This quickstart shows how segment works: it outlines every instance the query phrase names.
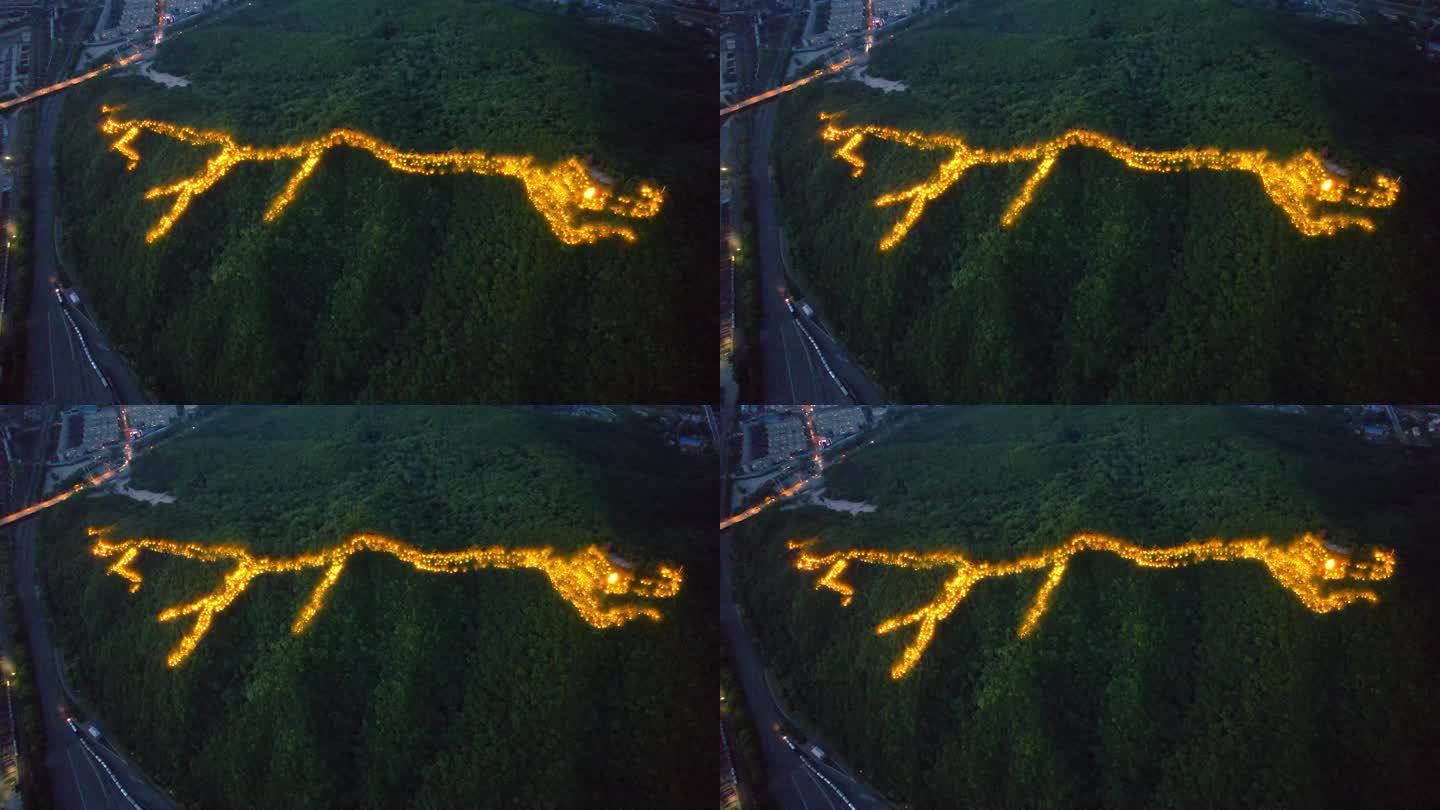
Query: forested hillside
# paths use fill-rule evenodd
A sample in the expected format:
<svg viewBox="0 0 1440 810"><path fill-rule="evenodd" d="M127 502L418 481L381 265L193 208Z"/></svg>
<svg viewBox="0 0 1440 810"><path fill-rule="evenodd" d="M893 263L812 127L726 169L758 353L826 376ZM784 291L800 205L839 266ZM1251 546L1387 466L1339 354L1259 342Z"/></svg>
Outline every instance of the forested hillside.
<svg viewBox="0 0 1440 810"><path fill-rule="evenodd" d="M903 807L1418 807L1432 804L1426 778L1440 744L1440 715L1432 694L1440 673L1435 582L1440 573L1436 451L1367 444L1325 416L1288 416L1242 409L1048 408L933 409L826 472L828 498L869 501L878 510L855 515L814 507L770 512L741 525L734 538L738 599L789 706L869 780ZM1150 548L1200 539L1267 536L1282 544L1305 532L1325 532L1328 542L1364 553L1373 545L1395 551L1394 576L1371 583L1379 600L1317 614L1252 561L1212 561L1179 568L1142 568L1115 555L1091 551L1073 558L1032 636L1019 638L1016 631L1046 576L1039 571L980 582L941 623L912 673L893 681L889 670L919 626L876 635L879 623L935 600L950 568L921 571L852 562L843 577L856 591L848 608L835 591L815 589L821 571L797 572L785 541L816 537L813 553L846 549L959 550L972 560L999 562L1047 550L1081 530L1104 532Z"/></svg>
<svg viewBox="0 0 1440 810"><path fill-rule="evenodd" d="M800 283L817 294L846 345L888 390L907 401L1209 401L1282 401L1425 397L1440 339L1431 314L1440 295L1440 238L1434 225L1440 200L1440 70L1418 54L1406 35L1383 23L1359 28L1244 8L1225 0L1018 0L962 2L955 8L875 46L868 73L909 87L889 94L853 81L825 81L785 97L776 139L777 173L792 258ZM1141 149L1265 150L1282 162L1303 151L1323 152L1360 183L1380 172L1400 177L1400 196L1392 208L1358 210L1375 221L1373 234L1352 227L1332 236L1302 236L1251 173L1200 171L1164 174L1135 171L1094 148L1065 150L1012 229L1001 228L1002 215L1036 163L976 167L931 203L902 242L884 253L877 246L903 214L906 203L877 208L875 199L931 177L948 155L870 139L858 151L867 164L859 180L818 134L820 112L840 113L839 125L873 124L961 137L970 145L998 149L1044 142L1072 128L1095 130Z"/></svg>
<svg viewBox="0 0 1440 810"><path fill-rule="evenodd" d="M133 486L176 496L173 504L149 505L115 495L78 498L47 514L39 536L45 595L73 686L112 738L185 806L211 808L687 807L701 786L712 790L718 763L713 719L716 661L713 477L707 465L681 456L649 429L508 409L424 408L232 408L187 435L136 459ZM135 594L90 551L92 526L107 527L115 539L146 536L207 544L234 543L277 557L330 547L359 531L379 532L429 551L480 546L552 546L562 553L609 542L642 573L664 562L684 567L679 595L654 602L663 619L594 629L534 570L482 570L448 575L422 572L381 553L351 558L308 630L292 636L291 624L322 577L317 570L260 577L221 613L188 660L170 670L165 657L193 620L156 621L161 610L214 592L233 565L144 553L131 565L144 581Z"/></svg>
<svg viewBox="0 0 1440 810"><path fill-rule="evenodd" d="M154 67L191 83L174 89L133 75L87 83L67 99L58 159L69 267L94 302L102 327L161 401L632 401L690 401L709 398L715 384L692 359L713 349L713 305L694 293L713 246L717 145L705 58L683 41L475 0L261 0L169 37ZM642 182L662 187L667 199L654 219L625 219L638 238L568 246L558 241L516 180L491 176L418 176L398 173L362 150L337 149L327 154L280 217L267 225L261 217L301 164L297 160L241 165L195 201L165 237L147 245L145 237L174 199L143 200L145 190L193 176L215 152L147 133L134 144L142 159L133 172L99 129L102 104L122 106L119 116L229 131L238 143L267 148L314 139L336 128L356 129L406 151L532 155L538 165L588 158L626 194Z"/></svg>

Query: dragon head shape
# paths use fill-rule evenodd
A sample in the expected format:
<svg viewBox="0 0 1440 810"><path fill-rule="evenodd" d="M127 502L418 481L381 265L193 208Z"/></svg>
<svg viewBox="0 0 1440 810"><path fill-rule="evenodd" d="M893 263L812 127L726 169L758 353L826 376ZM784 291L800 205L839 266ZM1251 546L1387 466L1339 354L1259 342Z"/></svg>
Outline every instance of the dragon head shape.
<svg viewBox="0 0 1440 810"><path fill-rule="evenodd" d="M1357 601L1379 602L1375 589L1355 584L1388 580L1393 574L1396 560L1394 551L1374 547L1360 554L1345 548L1328 544L1312 533L1304 533L1286 546L1267 546L1258 555L1278 582L1293 592L1311 609L1318 612L1330 612Z"/></svg>
<svg viewBox="0 0 1440 810"><path fill-rule="evenodd" d="M599 221L580 222L581 213L603 214L628 219L646 219L655 217L665 200L663 191L644 183L640 184L632 195L624 195L593 177L580 160L572 157L550 167L523 175L522 179L533 204L563 243L570 245L592 243L608 236L616 236L628 242L637 240L634 231L627 226Z"/></svg>
<svg viewBox="0 0 1440 810"><path fill-rule="evenodd" d="M1303 151L1284 162L1266 160L1259 162L1256 170L1266 194L1284 211L1296 229L1306 236L1331 235L1344 228L1353 226L1370 233L1375 229L1373 221L1367 217L1347 212L1325 212L1339 206L1354 208L1388 208L1397 201L1400 189L1398 179L1385 174L1378 174L1367 184L1352 180L1329 168L1321 157L1310 151Z"/></svg>
<svg viewBox="0 0 1440 810"><path fill-rule="evenodd" d="M589 624L598 628L618 626L639 617L660 620L660 612L645 601L674 597L679 592L683 579L680 569L663 564L657 566L653 575L643 575L622 559L591 544L566 558L555 558L555 564L543 566L556 592L569 601Z"/></svg>

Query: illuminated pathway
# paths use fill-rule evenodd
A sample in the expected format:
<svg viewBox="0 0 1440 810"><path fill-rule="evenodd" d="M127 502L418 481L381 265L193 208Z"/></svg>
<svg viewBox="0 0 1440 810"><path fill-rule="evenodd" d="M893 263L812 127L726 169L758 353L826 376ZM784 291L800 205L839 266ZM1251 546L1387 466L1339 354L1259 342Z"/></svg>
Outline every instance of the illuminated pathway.
<svg viewBox="0 0 1440 810"><path fill-rule="evenodd" d="M1268 538L1196 541L1165 548L1147 548L1100 534L1079 533L1054 550L1008 562L976 562L955 551L912 552L908 551L852 550L819 554L809 551L815 540L791 541L787 546L798 552L794 564L799 571L823 571L814 587L839 593L842 606L851 603L855 589L842 579L851 561L915 570L951 568L955 575L945 581L935 599L914 612L889 618L875 629L879 636L910 625L918 625L917 633L891 668L891 678L900 679L913 669L932 640L937 624L949 617L975 584L985 579L1011 576L1033 570L1048 569L1046 578L1018 629L1019 637L1028 637L1043 616L1072 556L1089 550L1114 553L1143 567L1174 568L1212 561L1259 561L1279 584L1292 591L1309 610L1320 613L1341 609L1357 601L1379 602L1375 591L1361 587L1326 587L1332 583L1388 580L1394 571L1395 553L1376 548L1366 560L1329 550L1321 540L1308 532L1286 546L1273 545Z"/></svg>
<svg viewBox="0 0 1440 810"><path fill-rule="evenodd" d="M423 551L398 540L371 534L358 534L336 547L291 557L266 557L236 545L206 545L151 538L110 541L106 529L91 528L88 533L96 539L90 551L99 558L115 558L106 571L128 580L132 594L139 589L143 578L133 567L142 551L208 562L230 562L234 564L216 591L187 604L168 607L157 616L162 623L193 614L195 621L166 659L170 667L178 666L195 648L209 629L215 616L229 607L259 575L324 569L323 575L291 627L295 635L304 631L318 613L330 588L338 581L349 558L356 553L371 551L389 554L425 573L458 574L487 569L537 569L546 575L554 591L571 604L589 625L602 629L616 627L642 617L658 621L662 614L648 605L607 603L608 599L630 595L644 600L675 597L683 581L680 568L659 564L655 578L639 577L594 545L562 557L549 548L475 547L451 552Z"/></svg>
<svg viewBox="0 0 1440 810"><path fill-rule="evenodd" d="M77 483L70 488L52 497L0 518L0 527L22 520L68 499L81 492L103 484L127 468L133 460L133 448L129 434L127 412L122 408L119 412L120 429L123 442L121 463L116 466L107 467L102 471Z"/></svg>
<svg viewBox="0 0 1440 810"><path fill-rule="evenodd" d="M853 178L862 175L866 163L857 152L867 135L922 151L950 152L935 175L911 187L876 198L877 208L909 202L904 214L879 244L882 252L897 245L921 217L927 204L945 193L974 166L1016 163L1036 163L1034 170L1004 211L1000 223L1007 228L1013 225L1064 150L1076 146L1101 150L1133 169L1151 172L1174 172L1198 170L1237 171L1255 175L1270 198L1304 236L1328 236L1350 226L1373 232L1375 225L1368 217L1351 214L1318 212L1319 204L1340 204L1368 208L1386 208L1394 204L1400 191L1397 178L1377 173L1373 186L1359 185L1329 172L1318 155L1305 150L1284 163L1270 157L1267 151L1224 151L1214 148L1159 151L1137 149L1089 130L1070 130L1047 142L1008 149L990 150L969 145L957 136L927 134L875 125L837 126L837 114L821 113L823 141L842 143L834 155L851 165Z"/></svg>
<svg viewBox="0 0 1440 810"><path fill-rule="evenodd" d="M128 159L127 169L133 170L141 159L134 143L146 131L198 147L220 147L218 151L195 176L148 190L144 199L175 198L171 207L145 236L152 243L165 235L185 212L194 198L211 189L235 167L248 162L301 161L298 168L264 214L264 221L273 222L293 199L301 185L314 172L325 153L340 146L364 150L399 172L428 175L469 174L510 177L521 182L533 207L543 216L555 236L566 245L591 244L610 236L634 243L637 235L627 226L602 222L580 222L577 217L584 212L638 219L654 218L664 201L663 191L642 182L633 196L619 195L593 180L579 158L568 158L550 167L536 166L532 156L491 155L481 152L414 153L401 151L364 133L340 128L311 141L267 148L237 144L227 132L199 129L146 119L123 121L114 117L115 108L101 107L106 116L99 127L106 135L119 135L110 148Z"/></svg>

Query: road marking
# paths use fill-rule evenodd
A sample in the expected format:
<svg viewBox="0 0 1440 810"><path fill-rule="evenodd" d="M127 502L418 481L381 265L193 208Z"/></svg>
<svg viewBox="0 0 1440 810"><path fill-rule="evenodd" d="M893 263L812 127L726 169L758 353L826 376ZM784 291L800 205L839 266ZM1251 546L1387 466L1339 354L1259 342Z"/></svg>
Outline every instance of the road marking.
<svg viewBox="0 0 1440 810"><path fill-rule="evenodd" d="M78 773L73 763L73 748L67 746L66 753L72 771L72 775L75 780L77 791L80 797L82 804L82 808L88 808L88 804L85 800L83 791L78 778Z"/></svg>
<svg viewBox="0 0 1440 810"><path fill-rule="evenodd" d="M800 784L795 775L795 771L791 771L790 777L797 796L799 797L805 810L809 810L808 802L805 801L803 793L800 787Z"/></svg>
<svg viewBox="0 0 1440 810"><path fill-rule="evenodd" d="M801 344L806 360L808 370L812 379L816 376L816 369L814 359L802 340ZM800 327L798 323L798 315L796 318L792 318L792 323L794 323L797 333L800 333Z"/></svg>
<svg viewBox="0 0 1440 810"><path fill-rule="evenodd" d="M95 763L88 757L85 759L91 768L94 775L101 788L102 795L105 799L105 805L108 809L110 805L110 791L106 788L104 780L101 777L99 770L95 767Z"/></svg>
<svg viewBox="0 0 1440 810"><path fill-rule="evenodd" d="M72 366L75 364L76 359L75 344L74 337L68 328L64 328L65 333L67 338L66 345L69 351L69 359ZM81 395L83 398L83 384L81 387ZM58 401L60 398L57 391L56 396ZM62 309L61 314L63 320L64 314Z"/></svg>
<svg viewBox="0 0 1440 810"><path fill-rule="evenodd" d="M99 755L81 733L77 731L79 741L83 748L106 773L119 793L131 806L135 810L144 810L120 783L109 765L102 760ZM109 805L109 794L105 792L107 808ZM102 792L104 790L102 781Z"/></svg>
<svg viewBox="0 0 1440 810"><path fill-rule="evenodd" d="M829 772L838 779L850 781L852 790L863 791L867 789L863 784L857 781L849 774L843 771L839 768L825 761L818 762L819 768ZM862 805L867 802L872 803L877 803L875 799L867 795L858 795L855 799L856 805Z"/></svg>
<svg viewBox="0 0 1440 810"><path fill-rule="evenodd" d="M818 344L801 321L797 314L794 319L797 329L814 351L816 357L820 362L826 373L839 390L843 398L850 399L850 394L826 360ZM807 351L807 360L809 356Z"/></svg>
<svg viewBox="0 0 1440 810"><path fill-rule="evenodd" d="M823 396L824 381L828 381L833 385L837 386L837 391L842 394L842 399L848 398L848 394L839 388L831 370L823 357L819 354L820 350L814 339L797 320L797 329L801 330L801 335L809 341L814 351L814 355L810 352L806 351L807 361L811 368L811 377L821 381L816 391L817 403L824 403ZM816 364L817 358L822 365L823 374L817 373Z"/></svg>
<svg viewBox="0 0 1440 810"><path fill-rule="evenodd" d="M782 354L785 360L787 374L790 390L790 395L789 404L800 404L796 395L793 377L791 370L791 365L789 359L788 344L783 323L780 332L781 332L782 346Z"/></svg>
<svg viewBox="0 0 1440 810"><path fill-rule="evenodd" d="M58 399L56 387L53 329L53 310L46 308L47 331L47 341L49 360L51 383L50 395L46 401L54 401Z"/></svg>
<svg viewBox="0 0 1440 810"><path fill-rule="evenodd" d="M826 806L832 810L837 810L837 806L831 799L828 792L822 787L820 783L813 774L806 770L806 773L809 777L816 790L826 801Z"/></svg>
<svg viewBox="0 0 1440 810"><path fill-rule="evenodd" d="M817 779L827 785L849 810L857 810L856 806L844 792L827 777L823 774L804 756L796 752L801 763L812 776L812 780ZM828 795L822 790L822 795L826 795L829 801Z"/></svg>
<svg viewBox="0 0 1440 810"><path fill-rule="evenodd" d="M800 344L805 357L812 382L821 376L816 367L815 357L812 353L812 349L805 344L811 339L806 335L798 315L791 319L795 329L800 336ZM821 385L815 385L815 402L821 402L823 397ZM814 350L818 352L818 347Z"/></svg>
<svg viewBox="0 0 1440 810"><path fill-rule="evenodd" d="M110 388L109 384L90 351L88 344L78 325L67 309L62 305L61 313L70 327L74 337L78 342L87 362L104 388ZM88 392L88 385L82 383L82 391ZM90 381L82 374L82 379L86 384ZM74 346L72 341L71 352L74 356Z"/></svg>

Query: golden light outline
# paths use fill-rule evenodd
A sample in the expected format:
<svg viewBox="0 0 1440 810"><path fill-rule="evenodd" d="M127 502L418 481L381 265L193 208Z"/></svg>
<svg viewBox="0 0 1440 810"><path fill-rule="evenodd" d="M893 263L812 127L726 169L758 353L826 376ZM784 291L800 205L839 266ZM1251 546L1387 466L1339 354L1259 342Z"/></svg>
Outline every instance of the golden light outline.
<svg viewBox="0 0 1440 810"><path fill-rule="evenodd" d="M850 562L855 562L916 570L952 568L955 573L945 581L935 599L912 612L888 618L875 628L878 636L912 625L919 625L915 636L891 668L891 679L902 679L916 666L933 638L936 629L981 580L1009 576L1048 568L1046 577L1018 629L1019 638L1029 637L1044 615L1072 557L1087 550L1108 552L1147 568L1175 568L1206 562L1247 560L1261 562L1276 581L1296 595L1307 609L1321 614L1340 609L1358 601L1379 602L1375 590L1361 587L1329 587L1336 582L1387 580L1393 573L1396 555L1390 550L1373 548L1367 560L1331 548L1313 534L1305 533L1287 545L1275 545L1266 537L1230 540L1210 539L1161 548L1139 546L1124 540L1095 533L1078 533L1063 544L1043 553L1006 562L973 561L958 551L888 551L859 549L820 553L810 551L816 539L790 541L787 547L797 552L794 564L799 571L821 571L814 587L840 593L842 607L851 603L855 589L843 579Z"/></svg>
<svg viewBox="0 0 1440 810"><path fill-rule="evenodd" d="M154 538L139 538L111 541L108 529L92 528L87 531L95 539L90 551L98 558L114 560L106 570L128 581L133 594L144 580L134 566L143 551L205 562L233 562L218 589L189 603L167 607L156 616L162 623L193 614L194 622L167 657L167 665L175 668L189 656L207 633L216 615L228 608L258 576L323 568L323 575L291 626L296 635L310 626L352 555L367 551L389 554L425 573L458 574L487 569L535 569L545 574L555 592L572 605L584 621L598 629L617 627L642 617L658 622L662 615L656 608L642 604L613 602L615 598L664 599L677 595L683 582L682 569L666 564L657 565L655 577L640 576L593 544L564 557L549 547L521 548L475 547L454 551L424 551L398 540L374 534L356 534L338 546L291 557L272 557L252 553L242 546L226 544L211 545Z"/></svg>
<svg viewBox="0 0 1440 810"><path fill-rule="evenodd" d="M837 113L820 113L822 140L840 143L833 155L852 166L852 177L860 177L866 165L858 150L867 136L890 141L915 150L950 152L933 176L913 186L878 197L873 204L882 207L908 202L905 212L879 244L882 252L899 244L922 215L926 205L946 192L974 166L1034 162L1036 166L1002 214L1001 227L1012 227L1064 150L1075 146L1098 149L1133 169L1150 172L1174 172L1200 170L1237 171L1256 175L1269 199L1280 208L1299 232L1308 237L1332 235L1349 226L1372 232L1376 226L1370 218L1353 214L1319 212L1320 204L1342 204L1364 208L1388 208L1396 202L1400 189L1398 179L1382 173L1375 175L1373 187L1357 184L1328 170L1322 158L1308 149L1283 162L1271 158L1266 150L1227 151L1212 147L1165 150L1140 150L1090 130L1070 130L1051 140L1015 148L990 150L969 145L957 136L928 134L876 125L836 126Z"/></svg>
<svg viewBox="0 0 1440 810"><path fill-rule="evenodd" d="M665 200L664 190L642 182L632 195L621 195L593 179L579 158L569 157L549 167L536 165L532 156L489 155L480 151L427 153L402 151L364 133L340 128L317 138L296 144L265 148L238 144L227 132L197 129L149 119L121 120L113 116L118 108L103 106L102 134L119 136L109 148L127 158L127 170L134 170L141 158L134 145L143 132L151 132L191 146L220 148L194 176L146 190L145 200L174 197L171 207L145 235L150 244L166 235L197 197L210 189L240 164L292 160L302 162L281 192L274 197L263 218L268 223L277 219L329 150L342 146L366 151L398 172L428 175L470 174L508 177L520 181L532 206L540 213L555 236L566 245L592 244L612 236L633 243L638 237L629 226L603 221L578 221L582 212L645 220L657 215Z"/></svg>

